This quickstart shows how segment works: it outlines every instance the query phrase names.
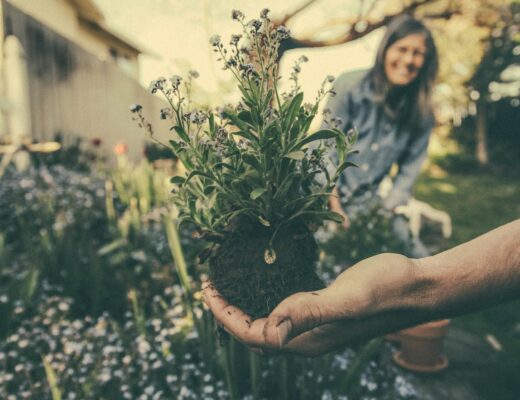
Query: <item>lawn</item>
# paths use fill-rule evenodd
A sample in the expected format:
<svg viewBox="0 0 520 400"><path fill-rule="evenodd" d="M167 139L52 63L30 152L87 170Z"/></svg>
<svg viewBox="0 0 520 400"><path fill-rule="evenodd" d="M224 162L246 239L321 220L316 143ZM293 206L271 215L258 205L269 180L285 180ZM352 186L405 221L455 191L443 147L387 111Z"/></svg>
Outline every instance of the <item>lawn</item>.
<svg viewBox="0 0 520 400"><path fill-rule="evenodd" d="M435 247L442 249L448 248L471 239L496 227L520 217L520 185L518 179L483 172L471 174L434 174L435 169L423 173L415 188L415 197L449 213L453 224L453 236L449 239L435 243ZM504 348L498 352L498 364L493 374L486 379L477 382L477 387L485 399L517 400L520 396L520 384L519 380L520 362L520 300L456 319L453 324L482 336L492 334Z"/></svg>

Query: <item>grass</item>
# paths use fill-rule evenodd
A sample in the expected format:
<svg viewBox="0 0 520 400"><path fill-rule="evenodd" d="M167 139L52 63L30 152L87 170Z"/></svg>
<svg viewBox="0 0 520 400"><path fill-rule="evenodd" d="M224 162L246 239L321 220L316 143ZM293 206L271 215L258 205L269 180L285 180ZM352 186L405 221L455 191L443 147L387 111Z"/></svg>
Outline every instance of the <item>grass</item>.
<svg viewBox="0 0 520 400"><path fill-rule="evenodd" d="M415 197L449 213L452 219L453 227L453 236L442 246L448 248L469 240L494 228L520 217L520 185L517 179L502 177L493 174L483 173L472 175L466 174L462 175L452 174L441 177L435 177L430 173L425 173L420 178L415 189Z"/></svg>
<svg viewBox="0 0 520 400"><path fill-rule="evenodd" d="M488 172L480 172L469 174L444 174L434 173L435 168L421 175L415 189L415 197L449 213L453 224L453 236L449 239L434 244L440 250L452 247L520 217L520 185L518 179ZM518 379L518 371L520 371L520 333L514 333L520 324L520 300L488 309L480 312L455 319L454 325L472 332L482 337L491 333L502 345L504 350L497 352L498 365L484 378L474 383L484 399L503 400L517 400L520 396L520 383Z"/></svg>

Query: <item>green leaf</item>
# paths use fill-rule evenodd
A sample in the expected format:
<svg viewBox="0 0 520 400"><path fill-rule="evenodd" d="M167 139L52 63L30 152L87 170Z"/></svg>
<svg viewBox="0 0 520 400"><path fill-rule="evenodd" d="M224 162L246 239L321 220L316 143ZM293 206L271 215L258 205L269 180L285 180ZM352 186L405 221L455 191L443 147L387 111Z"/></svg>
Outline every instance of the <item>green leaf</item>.
<svg viewBox="0 0 520 400"><path fill-rule="evenodd" d="M301 126L301 130L304 132L306 132L308 131L313 120L315 116L315 114L313 113L305 118Z"/></svg>
<svg viewBox="0 0 520 400"><path fill-rule="evenodd" d="M257 170L261 170L261 166L259 160L254 156L250 154L246 153L245 153L240 156L242 156L242 160L247 164L251 166Z"/></svg>
<svg viewBox="0 0 520 400"><path fill-rule="evenodd" d="M330 130L320 130L315 133L308 136L298 143L298 147L300 148L305 145L314 141L319 140L323 140L327 139L336 138L338 135L338 133L334 131Z"/></svg>
<svg viewBox="0 0 520 400"><path fill-rule="evenodd" d="M188 176L185 181L185 184L187 184L192 178L196 176L200 176L204 177L213 181L215 181L215 179L213 177L206 173L202 171L198 170L193 170Z"/></svg>
<svg viewBox="0 0 520 400"><path fill-rule="evenodd" d="M280 197L281 196L283 198L285 194L292 184L296 179L295 177L296 173L293 171L286 175L284 179L277 189L273 197L275 199Z"/></svg>
<svg viewBox="0 0 520 400"><path fill-rule="evenodd" d="M215 129L214 116L213 112L210 112L209 117L209 131L211 135L214 133Z"/></svg>
<svg viewBox="0 0 520 400"><path fill-rule="evenodd" d="M340 175L347 167L351 167L351 166L355 167L359 167L358 165L352 162L348 161L344 161L341 165L339 165L335 174L336 177Z"/></svg>
<svg viewBox="0 0 520 400"><path fill-rule="evenodd" d="M170 179L170 183L174 184L181 185L186 181L186 178L181 176L175 176Z"/></svg>
<svg viewBox="0 0 520 400"><path fill-rule="evenodd" d="M283 156L286 158L287 158L295 160L302 160L305 156L305 152L300 150L296 151L293 151Z"/></svg>
<svg viewBox="0 0 520 400"><path fill-rule="evenodd" d="M245 138L251 141L251 142L258 143L259 141L257 137L251 133L250 133L246 131L242 130L240 131L232 132L233 135L240 136Z"/></svg>
<svg viewBox="0 0 520 400"><path fill-rule="evenodd" d="M204 187L203 191L204 195L208 196L209 195L216 189L216 186L212 185L207 185L209 186Z"/></svg>
<svg viewBox="0 0 520 400"><path fill-rule="evenodd" d="M296 217L300 218L305 217L309 217L315 222L320 222L324 220L330 220L339 223L343 223L344 217L336 212L328 211L304 211L296 214L289 219L292 219Z"/></svg>
<svg viewBox="0 0 520 400"><path fill-rule="evenodd" d="M172 129L175 130L178 135L181 139L187 143L191 142L190 141L188 134L185 131L182 126L178 125L174 125L170 130Z"/></svg>
<svg viewBox="0 0 520 400"><path fill-rule="evenodd" d="M264 99L263 107L261 108L265 109L270 105L273 97L273 91L271 88L267 93Z"/></svg>
<svg viewBox="0 0 520 400"><path fill-rule="evenodd" d="M257 210L253 209L255 208L243 208L238 210L227 213L220 217L214 222L216 226L222 223L223 222L228 221L242 214L248 214L250 215Z"/></svg>
<svg viewBox="0 0 520 400"><path fill-rule="evenodd" d="M189 170L194 168L193 162L191 160L188 154L185 153L187 152L183 152L178 154L179 158L184 166Z"/></svg>
<svg viewBox="0 0 520 400"><path fill-rule="evenodd" d="M258 216L258 218L261 224L267 227L270 227L271 225L271 223L266 219L261 216Z"/></svg>
<svg viewBox="0 0 520 400"><path fill-rule="evenodd" d="M214 169L218 169L222 167L224 167L228 169L228 170L235 171L235 168L231 165L227 163L223 162L219 162L214 165Z"/></svg>
<svg viewBox="0 0 520 400"><path fill-rule="evenodd" d="M105 245L99 249L98 248L97 255L100 256L104 256L127 245L127 240L124 238L120 239L118 239Z"/></svg>
<svg viewBox="0 0 520 400"><path fill-rule="evenodd" d="M252 105L253 102L251 96L246 88L245 89L242 85L238 85L239 89L241 92L245 103L249 105Z"/></svg>
<svg viewBox="0 0 520 400"><path fill-rule="evenodd" d="M335 212L330 211L326 211L324 212L317 212L316 215L321 218L325 220L330 220L338 223L342 223L344 221L344 217L340 214Z"/></svg>
<svg viewBox="0 0 520 400"><path fill-rule="evenodd" d="M292 99L290 104L287 110L285 121L286 123L286 128L289 128L291 126L295 119L302 103L304 94L300 92Z"/></svg>
<svg viewBox="0 0 520 400"><path fill-rule="evenodd" d="M173 140L169 140L169 142L172 148L172 153L179 158L180 158L180 154L186 149L182 147L181 147L178 142L177 142Z"/></svg>
<svg viewBox="0 0 520 400"><path fill-rule="evenodd" d="M52 400L62 400L61 390L59 389L57 377L52 367L51 363L49 363L45 357L42 357L45 372L47 381L51 390Z"/></svg>
<svg viewBox="0 0 520 400"><path fill-rule="evenodd" d="M241 111L237 116L239 119L249 124L252 124L253 120L252 121L252 116L251 112L247 111Z"/></svg>
<svg viewBox="0 0 520 400"><path fill-rule="evenodd" d="M253 200L255 200L261 196L266 192L266 188L258 188L256 189L255 189L251 192L250 197Z"/></svg>

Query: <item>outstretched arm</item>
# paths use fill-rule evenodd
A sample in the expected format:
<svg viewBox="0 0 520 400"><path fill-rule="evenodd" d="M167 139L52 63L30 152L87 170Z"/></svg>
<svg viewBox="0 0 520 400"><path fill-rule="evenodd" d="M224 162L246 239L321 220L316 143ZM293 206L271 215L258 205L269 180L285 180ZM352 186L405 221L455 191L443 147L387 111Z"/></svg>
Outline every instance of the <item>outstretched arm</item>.
<svg viewBox="0 0 520 400"><path fill-rule="evenodd" d="M344 272L327 288L313 292L297 293L282 301L268 317L253 321L240 310L228 304L211 285L205 289L206 300L215 316L224 327L239 340L251 346L286 351L306 355L319 355L345 345L357 342L430 320L454 316L477 310L520 297L520 220L516 220L457 247L434 256L416 260L393 254L382 254L362 261Z"/></svg>

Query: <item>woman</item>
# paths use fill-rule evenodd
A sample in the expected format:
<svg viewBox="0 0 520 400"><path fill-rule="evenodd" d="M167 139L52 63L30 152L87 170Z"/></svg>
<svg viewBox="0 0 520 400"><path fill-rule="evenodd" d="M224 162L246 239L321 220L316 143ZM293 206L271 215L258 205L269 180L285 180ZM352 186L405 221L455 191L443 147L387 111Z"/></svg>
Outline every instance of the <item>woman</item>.
<svg viewBox="0 0 520 400"><path fill-rule="evenodd" d="M437 52L431 33L422 22L405 15L397 18L390 24L378 50L374 67L368 71L359 71L343 74L335 84L336 96L330 98L327 107L332 117L342 120L340 128L345 132L354 127L359 134L355 148L360 151L350 159L360 167L347 169L340 178L338 189L330 200L330 208L345 216L344 226L348 228L349 218L366 209L367 205L380 201L385 208L392 210L397 206L407 203L411 195L411 191L427 153L428 142L434 121L431 103L431 90L438 68ZM393 186L387 197L381 200L377 194L379 184L389 173L394 162L398 164L398 171L393 180ZM395 233L405 241L408 237L408 228L405 220L399 217L394 224ZM427 251L420 241L416 241L410 250L410 256L419 257L427 255Z"/></svg>

